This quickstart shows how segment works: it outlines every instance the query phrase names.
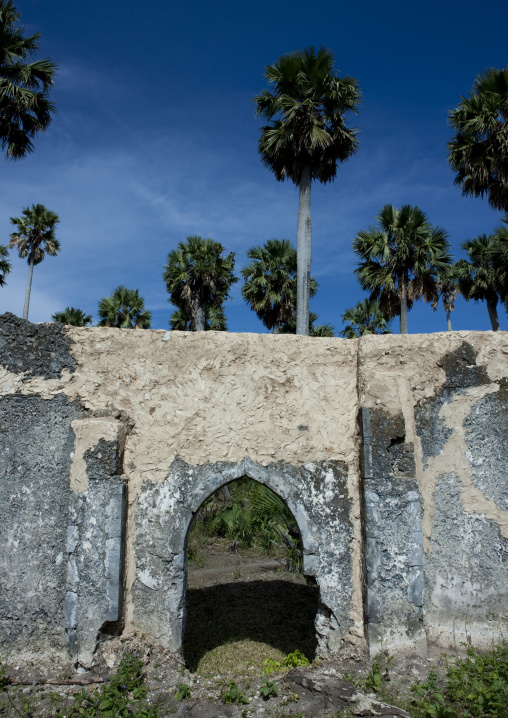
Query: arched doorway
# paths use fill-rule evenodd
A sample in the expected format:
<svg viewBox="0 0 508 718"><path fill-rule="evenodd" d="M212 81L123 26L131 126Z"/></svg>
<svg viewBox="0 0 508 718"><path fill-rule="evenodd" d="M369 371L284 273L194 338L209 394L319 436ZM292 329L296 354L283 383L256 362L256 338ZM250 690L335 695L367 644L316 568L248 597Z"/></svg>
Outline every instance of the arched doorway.
<svg viewBox="0 0 508 718"><path fill-rule="evenodd" d="M245 476L213 492L196 512L190 525L187 540L187 588L183 653L187 667L202 674L214 674L232 671L248 674L261 674L266 660L276 662L297 651L312 662L317 646L315 621L319 606L319 589L314 580L303 576L302 548L298 524L282 499L265 485Z"/></svg>
<svg viewBox="0 0 508 718"><path fill-rule="evenodd" d="M283 500L297 523L300 534L304 577L314 578L319 588L319 606L315 622L319 656L326 656L338 649L353 624L351 613L353 609L354 577L352 556L353 518L348 487L347 465L340 461L326 461L294 466L281 462L263 465L248 459L238 462L217 462L212 464L190 465L176 457L165 480L161 482L145 481L140 489L133 512L134 545L133 550L133 579L128 598L134 627L152 637L172 652L182 655L186 605L187 537L192 520L202 505L217 489L244 476L268 487Z"/></svg>

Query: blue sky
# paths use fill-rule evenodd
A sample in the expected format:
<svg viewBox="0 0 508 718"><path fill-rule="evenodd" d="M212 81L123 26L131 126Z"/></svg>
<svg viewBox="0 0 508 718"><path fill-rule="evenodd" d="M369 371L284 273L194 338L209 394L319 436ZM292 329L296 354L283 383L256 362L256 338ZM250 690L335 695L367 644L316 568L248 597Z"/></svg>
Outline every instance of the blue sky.
<svg viewBox="0 0 508 718"><path fill-rule="evenodd" d="M265 87L263 68L285 53L312 45L329 47L334 53L337 71L358 78L364 97L359 116L350 121L360 128L361 153L340 167L335 183L312 187L313 255L312 273L321 286L311 305L321 321L342 328L340 314L365 296L355 279L352 241L358 230L371 224L384 203L418 205L434 224L447 228L456 259L462 255L461 242L498 227L502 214L490 208L485 200L462 197L446 161L447 114L470 89L476 75L487 67L504 67L508 61L506 38L508 5L498 0L486 6L471 2L359 2L277 0L249 3L227 0L147 1L115 0L17 0L27 32L42 32L42 57L50 56L59 66L53 98L59 109L48 132L37 137L35 154L17 164L0 159L0 243L7 244L12 229L9 220L29 204L41 203L61 216L57 234L63 251L35 268L30 311L31 321L48 321L53 313L71 305L95 315L99 299L121 284L140 290L156 328L166 328L171 310L161 276L168 252L189 234L211 237L236 253L236 273L245 265L247 248L273 237L296 240L298 191L291 183L279 183L261 164L257 151L260 121L254 115L253 97ZM0 310L21 314L28 266L11 252L13 269L0 293ZM265 332L265 328L243 302L238 281L226 306L230 331ZM486 305L459 300L452 321L454 329L490 329ZM419 302L409 314L409 332L441 331L446 328L444 312ZM499 308L501 329L508 329L507 312Z"/></svg>

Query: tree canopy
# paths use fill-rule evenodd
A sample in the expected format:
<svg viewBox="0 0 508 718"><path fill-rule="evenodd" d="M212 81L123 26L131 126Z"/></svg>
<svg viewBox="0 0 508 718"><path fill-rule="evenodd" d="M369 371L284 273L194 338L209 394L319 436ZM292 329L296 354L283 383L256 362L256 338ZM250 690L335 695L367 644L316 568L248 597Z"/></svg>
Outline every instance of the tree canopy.
<svg viewBox="0 0 508 718"><path fill-rule="evenodd" d="M179 243L177 249L170 252L164 269L163 278L170 296L169 301L182 311L185 316L190 317L196 331L203 331L206 327L206 310L219 309L229 294L230 287L238 280L234 275L235 253L225 254L224 246L212 239L195 236L188 236L185 241Z"/></svg>
<svg viewBox="0 0 508 718"><path fill-rule="evenodd" d="M270 239L262 246L255 246L250 248L247 254L248 258L252 260L250 264L242 269L241 273L245 281L242 287L242 296L266 327L275 333L279 333L280 325L293 319L297 298L296 283L297 269L297 252L287 239ZM310 288L311 296L316 293L318 286L316 280L311 278Z"/></svg>
<svg viewBox="0 0 508 718"><path fill-rule="evenodd" d="M47 129L51 121L51 116L55 111L55 105L48 99L57 67L50 59L31 60L40 48L40 32L24 38L24 26L17 25L20 14L11 0L0 0L0 144L8 159L19 160L34 150L32 140L38 133Z"/></svg>
<svg viewBox="0 0 508 718"><path fill-rule="evenodd" d="M340 336L348 339L355 338L371 334L390 334L389 323L391 319L390 315L381 310L377 301L366 298L367 299L360 301L353 307L346 309L341 318L343 323L349 322L344 329L340 332Z"/></svg>
<svg viewBox="0 0 508 718"><path fill-rule="evenodd" d="M485 301L487 306L492 328L496 332L499 328L499 321L497 311L498 300L506 301L506 287L505 283L506 271L506 265L498 264L499 258L498 254L502 249L503 245L497 241L495 235L488 236L484 234L462 244L463 249L468 253L468 260L464 259L459 260L455 265L458 284L460 291L466 300Z"/></svg>
<svg viewBox="0 0 508 718"><path fill-rule="evenodd" d="M150 328L152 314L149 311L145 310L143 297L140 297L138 289L127 289L125 286L121 285L116 288L111 296L102 298L99 303L98 312L100 320L97 326L123 328L145 329Z"/></svg>
<svg viewBox="0 0 508 718"><path fill-rule="evenodd" d="M362 260L355 272L363 289L371 291L370 299L379 301L379 308L390 316L400 315L400 333L407 333L407 313L411 308L415 300L422 298L428 302L433 302L438 294L436 273L445 269L451 262L446 231L439 227L434 228L429 222L426 215L417 207L405 205L399 210L392 205L387 204L380 211L376 218L377 226L362 229L355 238L353 245L354 251Z"/></svg>
<svg viewBox="0 0 508 718"><path fill-rule="evenodd" d="M0 244L0 286L4 286L6 282L5 281L5 276L10 272L11 268L11 263L7 260L8 252L8 248Z"/></svg>
<svg viewBox="0 0 508 718"><path fill-rule="evenodd" d="M11 234L9 248L17 248L20 258L27 259L29 269L23 314L23 318L28 319L28 315L34 266L43 261L46 255L55 256L60 250L60 244L55 235L55 229L59 219L58 215L41 204L34 205L24 208L20 217L11 217L10 222L16 227L16 231Z"/></svg>
<svg viewBox="0 0 508 718"><path fill-rule="evenodd" d="M455 183L461 187L463 194L482 197L486 195L491 206L508 212L508 66L503 69L489 69L476 77L471 93L466 97L461 97L458 107L449 113L449 124L457 135L446 145L449 151L448 160L455 173Z"/></svg>
<svg viewBox="0 0 508 718"><path fill-rule="evenodd" d="M83 327L91 324L93 319L92 315L86 315L83 310L72 307L67 307L64 311L54 313L52 316L53 321L64 324L79 327Z"/></svg>
<svg viewBox="0 0 508 718"><path fill-rule="evenodd" d="M300 188L297 230L297 333L305 335L309 332L309 312L312 233L310 209L310 190L312 181L329 182L335 178L338 165L358 151L357 131L347 126L344 117L349 112L356 113L361 98L357 81L350 77L336 75L332 52L326 48L309 48L281 56L275 63L265 68L265 77L272 91L266 89L254 98L257 114L270 123L262 127L258 147L263 164L273 172L278 181L289 179Z"/></svg>

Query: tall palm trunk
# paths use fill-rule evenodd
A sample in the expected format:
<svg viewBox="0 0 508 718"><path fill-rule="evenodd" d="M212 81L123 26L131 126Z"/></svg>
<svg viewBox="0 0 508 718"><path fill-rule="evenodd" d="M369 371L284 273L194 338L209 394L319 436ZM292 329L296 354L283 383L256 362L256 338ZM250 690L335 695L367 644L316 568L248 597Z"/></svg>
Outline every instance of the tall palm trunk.
<svg viewBox="0 0 508 718"><path fill-rule="evenodd" d="M451 332L452 331L451 318L451 313L450 309L447 308L446 310L447 326L447 331Z"/></svg>
<svg viewBox="0 0 508 718"><path fill-rule="evenodd" d="M400 310L400 334L408 334L407 309L407 277L403 276L401 280L401 287Z"/></svg>
<svg viewBox="0 0 508 718"><path fill-rule="evenodd" d="M205 313L205 309L204 305L200 301L198 297L194 302L194 315L195 331L205 331L205 324L206 318Z"/></svg>
<svg viewBox="0 0 508 718"><path fill-rule="evenodd" d="M493 301L490 299L486 299L487 307L492 328L493 331L499 331L499 323L497 311L497 300Z"/></svg>
<svg viewBox="0 0 508 718"><path fill-rule="evenodd" d="M23 319L28 319L29 305L30 301L31 289L33 274L34 262L32 257L29 263L29 268L27 284L26 289L25 300L23 314Z"/></svg>
<svg viewBox="0 0 508 718"><path fill-rule="evenodd" d="M273 327L272 332L274 334L279 334L280 332L279 328L279 324L280 323L276 322Z"/></svg>
<svg viewBox="0 0 508 718"><path fill-rule="evenodd" d="M310 207L311 180L310 169L307 165L302 171L299 185L300 189L297 229L297 300L296 323L296 334L307 336L309 332L309 311L312 229Z"/></svg>

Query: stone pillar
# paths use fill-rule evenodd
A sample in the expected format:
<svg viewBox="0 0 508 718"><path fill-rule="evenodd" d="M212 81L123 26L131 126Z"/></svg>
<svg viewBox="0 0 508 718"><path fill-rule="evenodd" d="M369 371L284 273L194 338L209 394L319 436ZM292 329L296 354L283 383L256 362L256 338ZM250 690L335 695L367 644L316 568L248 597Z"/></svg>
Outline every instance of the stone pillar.
<svg viewBox="0 0 508 718"><path fill-rule="evenodd" d="M65 607L65 623L70 650L76 667L89 667L101 632L119 633L121 629L122 609L123 551L126 516L126 489L121 473L125 429L121 423L109 418L77 420L72 423L75 438L71 469L71 481L70 512L67 541L68 565Z"/></svg>
<svg viewBox="0 0 508 718"><path fill-rule="evenodd" d="M393 415L380 408L372 409L362 408L360 417L363 437L362 462L363 466L364 552L366 583L366 616L369 645L372 655L383 649L422 653L426 653L426 639L423 627L423 595L424 589L422 515L422 502L416 478L413 444L406 442L403 414Z"/></svg>

